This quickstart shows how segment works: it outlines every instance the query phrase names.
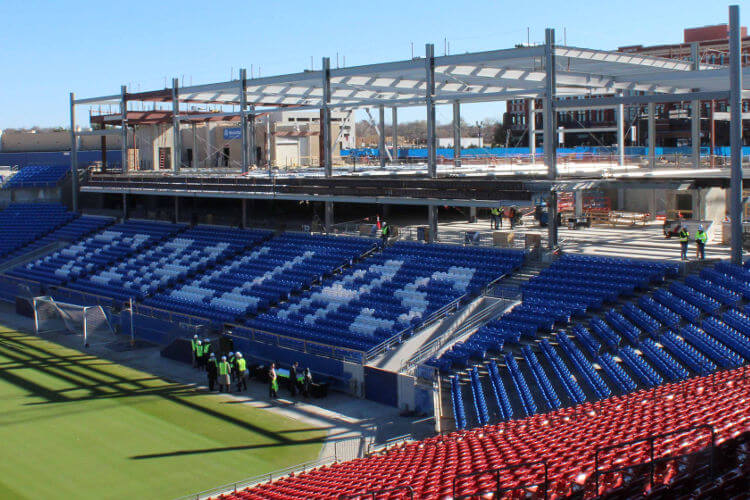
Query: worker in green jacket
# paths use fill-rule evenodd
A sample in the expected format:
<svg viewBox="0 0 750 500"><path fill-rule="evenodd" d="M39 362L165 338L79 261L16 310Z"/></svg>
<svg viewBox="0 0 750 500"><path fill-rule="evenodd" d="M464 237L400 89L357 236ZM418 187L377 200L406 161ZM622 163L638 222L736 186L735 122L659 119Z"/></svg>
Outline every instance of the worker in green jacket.
<svg viewBox="0 0 750 500"><path fill-rule="evenodd" d="M218 378L219 392L224 392L224 388L228 392L230 392L231 386L230 371L230 367L226 356L222 356L218 364Z"/></svg>
<svg viewBox="0 0 750 500"><path fill-rule="evenodd" d="M707 240L707 235L704 229L703 225L699 225L695 238L696 242L696 256L701 260L705 260L705 247Z"/></svg>
<svg viewBox="0 0 750 500"><path fill-rule="evenodd" d="M236 355L237 379L237 393L247 389L247 382L248 376L247 363L243 356L241 352L237 352Z"/></svg>
<svg viewBox="0 0 750 500"><path fill-rule="evenodd" d="M203 352L204 368L207 368L207 365L212 348L212 346L209 338L205 338L203 341Z"/></svg>
<svg viewBox="0 0 750 500"><path fill-rule="evenodd" d="M195 358L196 356L196 366L199 370L203 369L204 363L202 340L197 340L196 343Z"/></svg>
<svg viewBox="0 0 750 500"><path fill-rule="evenodd" d="M193 357L193 368L196 368L198 365L198 336L194 334L192 340L190 340L190 348L192 349Z"/></svg>
<svg viewBox="0 0 750 500"><path fill-rule="evenodd" d="M381 234L381 238L384 246L387 245L388 239L390 235L390 227L386 221L382 221Z"/></svg>
<svg viewBox="0 0 750 500"><path fill-rule="evenodd" d="M681 247L681 260L688 260L687 254L688 250L689 232L683 225L679 232L679 239Z"/></svg>
<svg viewBox="0 0 750 500"><path fill-rule="evenodd" d="M213 391L217 381L218 377L218 362L213 352L211 352L207 364L207 370L208 386L210 391Z"/></svg>

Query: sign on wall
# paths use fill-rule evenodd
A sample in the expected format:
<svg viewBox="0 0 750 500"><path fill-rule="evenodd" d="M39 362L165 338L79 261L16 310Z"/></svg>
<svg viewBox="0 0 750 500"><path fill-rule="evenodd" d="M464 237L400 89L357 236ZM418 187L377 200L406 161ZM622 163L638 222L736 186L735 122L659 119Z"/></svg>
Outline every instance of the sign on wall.
<svg viewBox="0 0 750 500"><path fill-rule="evenodd" d="M228 128L223 128L223 136L224 140L230 140L241 139L242 134L241 131L241 127L232 127Z"/></svg>

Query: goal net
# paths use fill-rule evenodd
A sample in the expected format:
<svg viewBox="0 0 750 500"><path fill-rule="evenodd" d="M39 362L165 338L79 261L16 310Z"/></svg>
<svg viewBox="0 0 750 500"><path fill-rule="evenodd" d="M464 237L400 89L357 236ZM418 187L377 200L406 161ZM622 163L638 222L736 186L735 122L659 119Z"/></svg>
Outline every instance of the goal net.
<svg viewBox="0 0 750 500"><path fill-rule="evenodd" d="M56 301L51 296L33 297L34 325L36 334L47 333L61 333L66 332L81 336L85 347L113 341L115 337L111 324L106 314L101 306L83 306Z"/></svg>

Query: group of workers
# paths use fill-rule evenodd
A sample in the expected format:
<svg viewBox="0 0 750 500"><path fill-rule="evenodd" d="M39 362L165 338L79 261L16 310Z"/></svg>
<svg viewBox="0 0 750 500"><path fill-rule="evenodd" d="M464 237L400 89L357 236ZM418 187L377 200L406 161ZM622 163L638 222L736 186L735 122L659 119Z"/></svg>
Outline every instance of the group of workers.
<svg viewBox="0 0 750 500"><path fill-rule="evenodd" d="M706 233L702 224L699 226L695 236L696 250L696 256L701 260L705 260L705 246L708 238ZM681 260L688 260L688 247L690 236L689 230L685 226L681 226L679 230L678 235L681 247Z"/></svg>
<svg viewBox="0 0 750 500"><path fill-rule="evenodd" d="M209 390L213 391L218 386L218 392L231 392L233 381L237 392L247 391L247 382L249 378L249 373L247 361L241 352L229 352L219 357L212 349L210 339L206 338L202 340L195 334L191 342L193 365L197 369L206 371ZM298 374L299 370L298 362L294 362L289 370L289 388L291 396L295 396L298 390L306 397L309 397L311 387L313 382L310 368L305 369L301 378ZM268 376L270 389L269 394L272 399L278 397L278 375L275 363L272 363L268 372Z"/></svg>
<svg viewBox="0 0 750 500"><path fill-rule="evenodd" d="M510 207L506 208L501 206L502 207L494 207L490 209L490 215L491 229L501 229L503 226L503 218L508 218L510 224L510 228L513 229L515 225L517 215L517 211L515 207Z"/></svg>
<svg viewBox="0 0 750 500"><path fill-rule="evenodd" d="M209 339L200 340L197 334L191 341L193 365L200 370L205 370L207 375L209 390L213 391L217 384L219 392L231 392L232 381L236 382L236 391L240 392L247 389L247 382L249 375L247 363L241 352L229 352L225 355L218 357L213 350Z"/></svg>

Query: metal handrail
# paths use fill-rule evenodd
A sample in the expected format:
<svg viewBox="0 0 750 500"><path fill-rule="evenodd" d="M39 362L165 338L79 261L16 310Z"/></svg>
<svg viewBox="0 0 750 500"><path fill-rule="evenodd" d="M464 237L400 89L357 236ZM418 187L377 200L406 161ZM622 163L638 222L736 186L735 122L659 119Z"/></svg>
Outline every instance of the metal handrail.
<svg viewBox="0 0 750 500"><path fill-rule="evenodd" d="M467 498L472 498L478 494L462 495L457 495L456 488L457 482L462 478L470 477L474 476L492 474L496 475L496 489L493 493L497 494L508 491L515 491L521 489L527 489L533 486L544 485L544 498L548 498L548 486L549 484L547 459L542 460L522 463L498 468L459 474L453 477L452 492L452 498L456 500ZM543 483L522 484L513 487L501 488L500 472L508 470L513 470L525 467L531 468L541 463L544 467L544 479Z"/></svg>
<svg viewBox="0 0 750 500"><path fill-rule="evenodd" d="M644 464L650 465L650 484L653 488L656 461L662 461L684 457L693 454L689 453L680 455L667 455L655 459L654 443L658 439L664 438L671 435L682 434L695 430L702 429L709 429L711 437L711 457L709 467L711 475L713 475L713 456L715 445L715 431L712 425L706 424L700 424L694 426L678 429L664 433L647 437L597 448L595 451L595 482L596 492L598 493L600 476L607 473L626 470L645 463L641 463L604 470L599 470L600 460L600 454L610 450L630 446L641 443L648 443L649 449L649 461Z"/></svg>

